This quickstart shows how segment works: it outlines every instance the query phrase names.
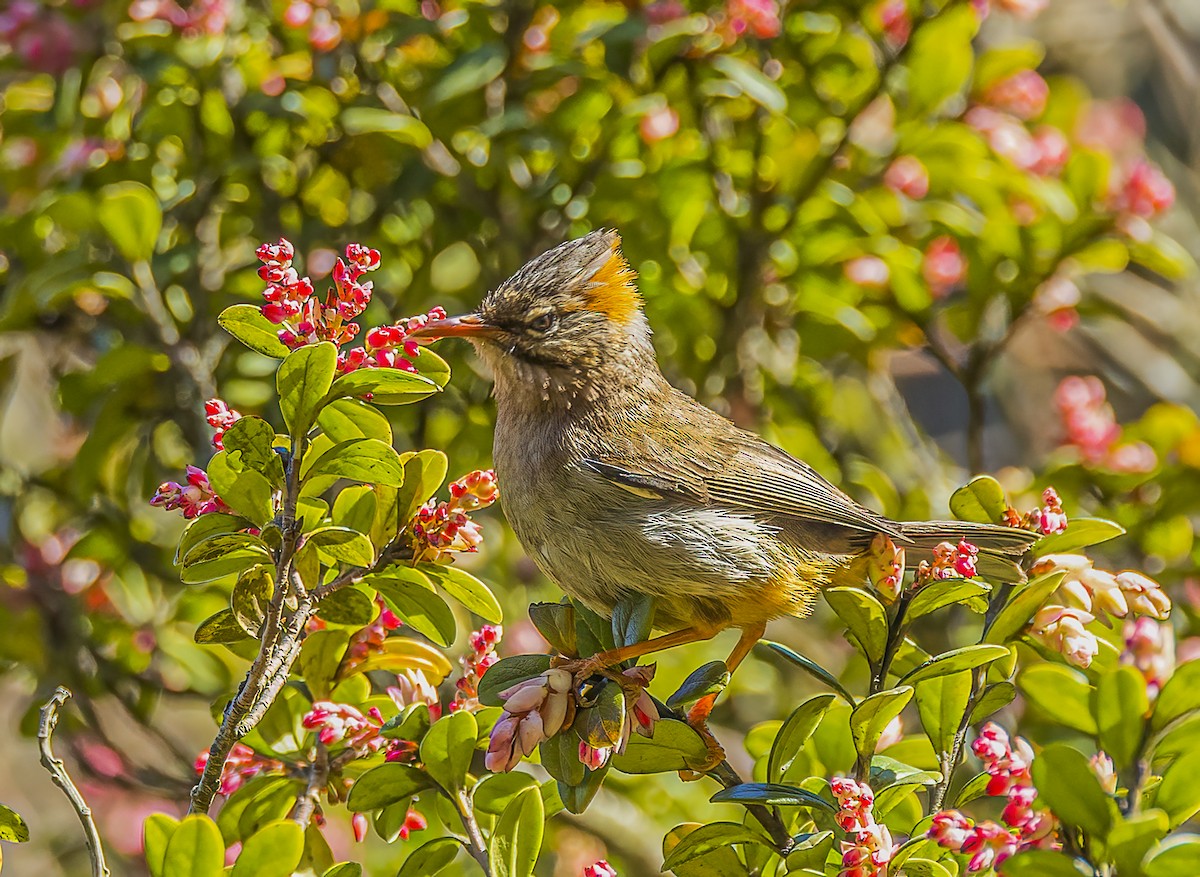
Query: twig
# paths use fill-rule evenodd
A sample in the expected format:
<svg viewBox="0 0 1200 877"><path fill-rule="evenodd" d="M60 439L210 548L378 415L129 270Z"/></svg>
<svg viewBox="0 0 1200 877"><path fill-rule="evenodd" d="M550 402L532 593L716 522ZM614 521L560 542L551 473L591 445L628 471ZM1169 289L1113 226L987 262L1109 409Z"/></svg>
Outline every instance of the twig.
<svg viewBox="0 0 1200 877"><path fill-rule="evenodd" d="M468 850L480 865L487 877L491 877L492 871L486 844L473 812L473 807L464 790L459 792L457 796L451 796L455 803L465 830L469 839Z"/></svg>
<svg viewBox="0 0 1200 877"><path fill-rule="evenodd" d="M71 696L71 691L59 685L52 697L41 707L38 731L38 739L41 765L50 773L52 781L64 792L78 816L84 831L92 868L92 877L109 877L110 871L107 866L99 833L90 809L82 795L67 774L63 761L54 756L51 746L51 739L58 722L58 711Z"/></svg>
<svg viewBox="0 0 1200 877"><path fill-rule="evenodd" d="M786 827L773 809L761 804L745 804L746 808L770 835L780 855L785 856L793 845L793 839ZM740 785L744 782L728 761L724 761L706 774L727 789Z"/></svg>
<svg viewBox="0 0 1200 877"><path fill-rule="evenodd" d="M327 747L319 741L316 745L316 757L308 769L305 789L297 798L297 802L292 812L291 819L306 828L319 802L320 795L328 782L330 771L330 761Z"/></svg>

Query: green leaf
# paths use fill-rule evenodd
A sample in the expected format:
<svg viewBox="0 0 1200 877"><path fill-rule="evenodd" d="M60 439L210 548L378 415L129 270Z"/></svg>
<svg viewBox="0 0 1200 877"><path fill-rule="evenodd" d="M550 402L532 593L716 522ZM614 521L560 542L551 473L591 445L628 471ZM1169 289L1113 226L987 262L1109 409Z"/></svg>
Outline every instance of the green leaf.
<svg viewBox="0 0 1200 877"><path fill-rule="evenodd" d="M730 54L713 54L710 61L712 67L738 86L743 93L752 100L773 113L783 113L787 108L787 97L779 87L758 69Z"/></svg>
<svg viewBox="0 0 1200 877"><path fill-rule="evenodd" d="M335 443L341 443L359 438L372 438L391 445L393 437L389 421L378 409L363 401L355 399L340 399L330 403L322 408L317 415L317 422L324 433Z"/></svg>
<svg viewBox="0 0 1200 877"><path fill-rule="evenodd" d="M970 81L974 57L972 41L978 28L978 20L968 6L948 9L914 31L907 53L908 113L917 118L936 113L946 102L962 93Z"/></svg>
<svg viewBox="0 0 1200 877"><path fill-rule="evenodd" d="M833 848L835 838L833 831L826 830L797 838L794 844L788 852L786 859L789 874L805 868L815 871L821 874L825 874L825 864Z"/></svg>
<svg viewBox="0 0 1200 877"><path fill-rule="evenodd" d="M914 685L919 682L982 666L1008 656L1009 652L1007 647L999 645L980 644L955 649L936 656L923 663L900 680L901 685Z"/></svg>
<svg viewBox="0 0 1200 877"><path fill-rule="evenodd" d="M969 718L969 724L977 724L1009 704L1016 698L1016 688L1011 682L1004 680L988 687L973 709Z"/></svg>
<svg viewBox="0 0 1200 877"><path fill-rule="evenodd" d="M954 799L954 806L960 808L971 802L987 795L987 788L991 780L991 776L983 771L964 784L958 791Z"/></svg>
<svg viewBox="0 0 1200 877"><path fill-rule="evenodd" d="M943 775L936 771L922 769L887 756L876 755L871 758L868 781L872 788L878 791L889 789L898 786L916 786L931 785L941 781Z"/></svg>
<svg viewBox="0 0 1200 877"><path fill-rule="evenodd" d="M482 779L473 789L471 800L476 811L497 816L501 815L511 801L526 790L538 786L537 780L531 775L514 771L510 773L493 774Z"/></svg>
<svg viewBox="0 0 1200 877"><path fill-rule="evenodd" d="M582 738L592 746L599 748L614 747L620 742L625 721L626 707L624 692L616 682L604 680L596 688L592 696L593 705L577 714L575 724Z"/></svg>
<svg viewBox="0 0 1200 877"><path fill-rule="evenodd" d="M234 470L252 469L259 472L277 485L282 486L283 469L281 459L274 447L275 431L264 419L252 416L245 416L236 421L223 435L222 440L227 460Z"/></svg>
<svg viewBox="0 0 1200 877"><path fill-rule="evenodd" d="M681 685L667 700L667 706L674 709L693 703L710 694L716 694L724 690L730 679L730 674L723 661L714 661L703 665L689 675Z"/></svg>
<svg viewBox="0 0 1200 877"><path fill-rule="evenodd" d="M376 515L377 502L374 488L370 485L361 484L346 487L339 491L334 501L331 513L334 524L366 534L371 533Z"/></svg>
<svg viewBox="0 0 1200 877"><path fill-rule="evenodd" d="M163 215L157 198L151 189L139 182L123 181L105 186L101 189L97 217L102 227L124 258L130 262L146 262L153 256L158 237L162 229Z"/></svg>
<svg viewBox="0 0 1200 877"><path fill-rule="evenodd" d="M322 391L323 396L318 405L324 406L338 399L359 397L370 395L370 403L377 405L389 405L404 404L419 401L438 391L437 385L425 376L392 368L361 368L343 375Z"/></svg>
<svg viewBox="0 0 1200 877"><path fill-rule="evenodd" d="M758 645L765 646L788 660L833 689L851 706L856 705L856 700L841 684L833 674L810 659L795 652L782 644L762 639Z"/></svg>
<svg viewBox="0 0 1200 877"><path fill-rule="evenodd" d="M1066 853L1040 849L1031 849L1017 854L1005 861L1000 868L1001 877L1092 877L1094 870L1082 863L1080 867L1076 867L1075 860Z"/></svg>
<svg viewBox="0 0 1200 877"><path fill-rule="evenodd" d="M446 789L454 793L463 787L470 766L478 731L476 720L472 713L462 710L443 717L433 724L420 744L420 755L430 776Z"/></svg>
<svg viewBox="0 0 1200 877"><path fill-rule="evenodd" d="M1133 666L1123 665L1100 675L1092 700L1092 710L1098 729L1100 746L1113 760L1119 771L1131 765L1137 758L1140 752L1145 724L1144 717L1150 709L1145 676Z"/></svg>
<svg viewBox="0 0 1200 877"><path fill-rule="evenodd" d="M855 748L861 758L868 759L873 755L880 736L891 721L900 714L913 696L915 690L910 686L900 686L895 688L879 692L863 700L851 711L850 726Z"/></svg>
<svg viewBox="0 0 1200 877"><path fill-rule="evenodd" d="M349 634L345 631L333 629L315 630L308 634L303 643L298 662L298 670L315 699L327 699L331 690L349 641Z"/></svg>
<svg viewBox="0 0 1200 877"><path fill-rule="evenodd" d="M614 607L611 620L614 643L619 647L642 642L649 638L653 626L655 607L654 598L648 594L630 592L622 597Z"/></svg>
<svg viewBox="0 0 1200 877"><path fill-rule="evenodd" d="M1085 756L1080 752L1064 744L1052 744L1044 749L1032 763L1033 780L1041 798L1064 823L1077 826L1097 837L1104 837L1112 826L1114 804L1101 787ZM1200 789L1193 781L1193 787Z"/></svg>
<svg viewBox="0 0 1200 877"><path fill-rule="evenodd" d="M405 708L401 712L384 723L381 729L381 735L390 739L399 739L419 742L427 732L432 723L429 707L423 703L414 703Z"/></svg>
<svg viewBox="0 0 1200 877"><path fill-rule="evenodd" d="M829 692L813 696L799 705L784 722L774 739L768 759L767 776L770 782L779 782L792 764L800 751L816 729L836 697Z"/></svg>
<svg viewBox="0 0 1200 877"><path fill-rule="evenodd" d="M211 538L192 549L185 558L179 579L187 585L213 581L235 573L240 573L254 566L271 564L272 558L269 551L259 538L248 534L223 534Z"/></svg>
<svg viewBox="0 0 1200 877"><path fill-rule="evenodd" d="M252 637L257 638L266 615L274 592L273 566L264 566L260 565L239 576L231 594L231 608L235 619L245 632Z"/></svg>
<svg viewBox="0 0 1200 877"><path fill-rule="evenodd" d="M229 644L250 640L249 636L238 622L231 609L224 609L213 615L201 623L195 631L193 639L198 644Z"/></svg>
<svg viewBox="0 0 1200 877"><path fill-rule="evenodd" d="M950 752L960 722L969 702L972 689L973 673L964 670L954 674L934 678L918 683L915 692L916 703L923 727L936 753Z"/></svg>
<svg viewBox="0 0 1200 877"><path fill-rule="evenodd" d="M304 475L306 481L321 475L366 483L400 488L404 481L404 470L397 452L388 444L377 439L353 439L335 445L320 455Z"/></svg>
<svg viewBox="0 0 1200 877"><path fill-rule="evenodd" d="M379 133L387 135L397 142L423 149L431 143L432 136L425 124L413 116L387 109L370 107L351 107L343 110L339 118L344 131L351 136L366 133Z"/></svg>
<svg viewBox="0 0 1200 877"><path fill-rule="evenodd" d="M838 616L847 626L851 634L858 642L873 665L877 664L883 657L887 645L888 625L885 609L876 598L860 588L839 587L823 589L822 594Z"/></svg>
<svg viewBox="0 0 1200 877"><path fill-rule="evenodd" d="M701 826L682 839L666 857L661 870L665 872L674 870L686 863L703 855L734 844L743 844L763 846L768 845L763 837L746 826L730 822L715 822Z"/></svg>
<svg viewBox="0 0 1200 877"><path fill-rule="evenodd" d="M429 774L422 770L408 765L393 762L383 764L368 771L355 782L346 801L346 808L352 812L362 812L380 809L388 805L411 797L419 792L433 787L434 783Z"/></svg>
<svg viewBox="0 0 1200 877"><path fill-rule="evenodd" d="M325 596L318 604L316 610L316 616L329 623L361 627L370 623L375 615L375 606L371 597L359 587L344 587Z"/></svg>
<svg viewBox="0 0 1200 877"><path fill-rule="evenodd" d="M999 613L990 628L986 631L984 639L987 643L1004 643L1018 636L1024 627L1058 587L1065 576L1065 571L1057 570L1040 575L1016 592Z"/></svg>
<svg viewBox="0 0 1200 877"><path fill-rule="evenodd" d="M233 532L250 526L249 521L234 515L214 512L199 516L190 523L180 538L173 561L176 565L180 565L183 559L193 547L214 536Z"/></svg>
<svg viewBox="0 0 1200 877"><path fill-rule="evenodd" d="M699 855L683 864L677 864L671 872L678 877L747 877L751 872L746 864L740 859L735 846L718 846L717 848ZM663 837L662 854L664 859L669 858L672 853L689 835L703 827L700 823L691 822L675 826ZM748 860L754 858L763 859L772 854L764 847L746 847L743 853Z"/></svg>
<svg viewBox="0 0 1200 877"><path fill-rule="evenodd" d="M143 824L143 849L147 867L152 877L162 877L167 846L171 837L179 825L180 821L164 813L153 813L146 818Z"/></svg>
<svg viewBox="0 0 1200 877"><path fill-rule="evenodd" d="M1167 813L1172 830L1188 820L1200 810L1200 784L1197 780L1200 775L1200 749L1192 749L1183 753L1170 763L1162 773L1162 779L1154 793L1153 805Z"/></svg>
<svg viewBox="0 0 1200 877"><path fill-rule="evenodd" d="M1072 518L1066 531L1045 536L1033 545L1032 551L1037 556L1077 552L1082 549L1110 540L1124 534L1126 529L1111 521L1095 518Z"/></svg>
<svg viewBox="0 0 1200 877"><path fill-rule="evenodd" d="M585 770L582 782L576 785L567 785L561 782L557 782L557 791L565 809L572 814L583 814L600 789L609 770L609 765L605 765L597 771Z"/></svg>
<svg viewBox="0 0 1200 877"><path fill-rule="evenodd" d="M450 596L470 611L489 623L498 624L503 621L503 612L491 590L481 581L469 573L457 567L423 563L418 568L430 578Z"/></svg>
<svg viewBox="0 0 1200 877"><path fill-rule="evenodd" d="M577 787L585 781L588 769L579 761L578 755L580 738L572 729L560 733L553 737L543 741L539 746L539 755L542 765L551 777L569 787ZM631 737L630 746L634 743Z"/></svg>
<svg viewBox="0 0 1200 877"><path fill-rule="evenodd" d="M452 611L443 599L434 592L426 577L415 569L397 566L380 575L370 577L366 583L377 590L393 610L412 628L441 646L448 647L454 640L456 633L456 622Z"/></svg>
<svg viewBox="0 0 1200 877"><path fill-rule="evenodd" d="M462 845L457 839L450 837L442 837L427 842L412 852L404 862L396 877L437 877L454 861Z"/></svg>
<svg viewBox="0 0 1200 877"><path fill-rule="evenodd" d="M499 818L489 841L489 857L495 877L531 877L540 852L545 825L544 807L539 789L530 788L512 800ZM469 715L469 713L459 713L455 715Z"/></svg>
<svg viewBox="0 0 1200 877"><path fill-rule="evenodd" d="M213 490L230 508L247 519L257 527L262 528L274 515L273 488L267 478L253 469L238 470L231 466L227 459L226 453L222 451L213 456L208 464L207 473Z"/></svg>
<svg viewBox="0 0 1200 877"><path fill-rule="evenodd" d="M1151 729L1157 732L1172 722L1183 717L1200 710L1200 661L1189 661L1178 666L1162 688L1156 700L1151 720Z"/></svg>
<svg viewBox="0 0 1200 877"><path fill-rule="evenodd" d="M529 615L531 621L545 640L559 653L568 656L577 656L576 623L574 608L569 602L559 603L534 603L529 606Z"/></svg>
<svg viewBox="0 0 1200 877"><path fill-rule="evenodd" d="M911 857L905 861L903 873L907 877L954 877L954 873L939 861L917 857Z"/></svg>
<svg viewBox="0 0 1200 877"><path fill-rule="evenodd" d="M426 346L419 349L417 356L412 361L420 374L430 379L440 390L448 384L451 374L449 366L440 356Z"/></svg>
<svg viewBox="0 0 1200 877"><path fill-rule="evenodd" d="M837 808L828 801L814 793L794 786L771 783L744 783L719 791L710 798L711 803L721 803L764 804L770 806L787 806L810 807L835 812Z"/></svg>
<svg viewBox="0 0 1200 877"><path fill-rule="evenodd" d="M0 804L0 840L15 843L21 843L29 841L29 834L28 827L24 819L15 811L3 804Z"/></svg>
<svg viewBox="0 0 1200 877"><path fill-rule="evenodd" d="M162 877L219 877L223 873L225 847L216 824L206 815L194 814L184 818L172 834L167 844L163 862Z"/></svg>
<svg viewBox="0 0 1200 877"><path fill-rule="evenodd" d="M331 342L322 342L302 347L289 354L280 365L276 379L281 413L291 435L295 438L305 435L311 426L319 406L325 401L323 397L330 389L336 370L337 349Z"/></svg>
<svg viewBox="0 0 1200 877"><path fill-rule="evenodd" d="M419 509L441 486L445 480L448 468L448 459L443 451L426 449L402 456L404 483L397 496L397 513L400 524L405 524L416 514Z"/></svg>
<svg viewBox="0 0 1200 877"><path fill-rule="evenodd" d="M1174 836L1165 840L1144 862L1143 869L1146 877L1195 877L1197 861L1200 861L1200 837L1192 834Z"/></svg>
<svg viewBox="0 0 1200 877"><path fill-rule="evenodd" d="M298 823L288 820L280 820L266 825L246 840L229 877L289 877L300 862L304 852L304 830Z"/></svg>
<svg viewBox="0 0 1200 877"><path fill-rule="evenodd" d="M709 755L707 747L702 737L687 723L671 719L660 719L655 726L653 738L647 738L637 734L631 734L624 753L613 754L611 761L613 768L627 774L641 774L664 773L697 768L704 765ZM578 764L577 742L568 755Z"/></svg>
<svg viewBox="0 0 1200 877"><path fill-rule="evenodd" d="M922 587L917 593L909 605L906 615L906 620L911 621L950 605L964 602L976 597L985 597L992 591L987 584L967 579L951 578L932 582Z"/></svg>
<svg viewBox="0 0 1200 877"><path fill-rule="evenodd" d="M362 533L344 527L331 526L318 529L305 536L306 543L316 545L319 556L327 563L343 563L359 567L369 567L374 561L374 548L367 536Z"/></svg>
<svg viewBox="0 0 1200 877"><path fill-rule="evenodd" d="M1094 691L1084 674L1073 668L1060 664L1047 662L1026 667L1019 674L1018 683L1027 701L1056 722L1094 737L1098 731L1090 706Z"/></svg>
<svg viewBox="0 0 1200 877"><path fill-rule="evenodd" d="M247 304L235 304L223 310L218 317L218 324L229 334L251 350L275 359L284 359L291 350L278 339L278 328L263 316L258 306Z"/></svg>
<svg viewBox="0 0 1200 877"><path fill-rule="evenodd" d="M362 866L357 863L349 862L337 864L330 868L322 874L322 877L362 877Z"/></svg>
<svg viewBox="0 0 1200 877"><path fill-rule="evenodd" d="M504 704L499 697L499 693L519 683L540 675L550 668L550 655L519 655L504 658L488 668L480 680L478 687L478 699L486 706L500 707Z"/></svg>
<svg viewBox="0 0 1200 877"><path fill-rule="evenodd" d="M1151 809L1118 821L1114 826L1106 841L1109 854L1122 877L1143 877L1142 862L1148 851L1157 845L1169 830L1169 819L1162 810Z"/></svg>
<svg viewBox="0 0 1200 877"><path fill-rule="evenodd" d="M959 520L980 523L1002 524L1004 520L1007 503L1004 491L998 481L990 476L978 476L952 494L949 505L952 512Z"/></svg>
<svg viewBox="0 0 1200 877"><path fill-rule="evenodd" d="M485 43L478 48L460 55L440 73L427 96L428 104L432 106L460 96L478 92L505 70L509 54L503 43Z"/></svg>

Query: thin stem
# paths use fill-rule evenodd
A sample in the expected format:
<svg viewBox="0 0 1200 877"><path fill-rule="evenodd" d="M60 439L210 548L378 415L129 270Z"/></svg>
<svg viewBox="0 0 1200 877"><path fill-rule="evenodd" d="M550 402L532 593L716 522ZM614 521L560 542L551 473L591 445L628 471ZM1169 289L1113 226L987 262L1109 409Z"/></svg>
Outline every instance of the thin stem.
<svg viewBox="0 0 1200 877"><path fill-rule="evenodd" d="M327 785L330 772L330 762L327 746L318 741L316 745L316 756L307 771L307 781L304 791L297 797L297 801L292 813L291 819L306 828L319 803L321 793Z"/></svg>
<svg viewBox="0 0 1200 877"><path fill-rule="evenodd" d="M58 711L71 696L71 691L59 685L52 697L41 707L38 731L38 740L41 764L50 774L52 780L66 795L77 815L83 828L88 849L93 877L109 877L110 871L106 863L101 839L90 808L66 771L63 761L55 756L52 750L52 736L58 721Z"/></svg>
<svg viewBox="0 0 1200 877"><path fill-rule="evenodd" d="M465 790L461 790L456 796L450 796L454 800L469 841L467 845L468 850L483 869L484 873L490 877L492 873L487 847L478 824L474 816L472 804Z"/></svg>
<svg viewBox="0 0 1200 877"><path fill-rule="evenodd" d="M781 856L785 856L794 844L791 834L773 809L759 804L745 804L746 808L769 834ZM726 760L705 774L727 789L743 784L742 778Z"/></svg>

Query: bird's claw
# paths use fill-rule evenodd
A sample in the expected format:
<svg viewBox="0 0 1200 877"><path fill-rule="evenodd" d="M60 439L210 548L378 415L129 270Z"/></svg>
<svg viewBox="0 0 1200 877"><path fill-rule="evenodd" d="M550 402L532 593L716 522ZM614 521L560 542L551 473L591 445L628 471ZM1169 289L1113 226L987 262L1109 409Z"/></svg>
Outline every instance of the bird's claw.
<svg viewBox="0 0 1200 877"><path fill-rule="evenodd" d="M726 760L726 753L723 747L709 729L705 720L693 721L690 717L688 724L700 735L706 746L707 754L705 759L702 763L683 770L679 771L679 778L686 782L698 780L716 768Z"/></svg>

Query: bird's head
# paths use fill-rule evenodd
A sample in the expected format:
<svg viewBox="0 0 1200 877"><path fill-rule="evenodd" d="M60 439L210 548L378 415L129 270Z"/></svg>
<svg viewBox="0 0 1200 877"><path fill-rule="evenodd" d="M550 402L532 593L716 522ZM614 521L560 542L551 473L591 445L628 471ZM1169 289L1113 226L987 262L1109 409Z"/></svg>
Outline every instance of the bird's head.
<svg viewBox="0 0 1200 877"><path fill-rule="evenodd" d="M572 400L598 386L625 384L659 376L636 282L636 274L621 253L619 234L604 228L558 246L538 256L485 296L477 312L430 323L409 337L426 340L447 337L464 337L472 342L495 374L498 395L527 391L546 401Z"/></svg>

